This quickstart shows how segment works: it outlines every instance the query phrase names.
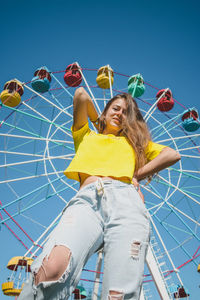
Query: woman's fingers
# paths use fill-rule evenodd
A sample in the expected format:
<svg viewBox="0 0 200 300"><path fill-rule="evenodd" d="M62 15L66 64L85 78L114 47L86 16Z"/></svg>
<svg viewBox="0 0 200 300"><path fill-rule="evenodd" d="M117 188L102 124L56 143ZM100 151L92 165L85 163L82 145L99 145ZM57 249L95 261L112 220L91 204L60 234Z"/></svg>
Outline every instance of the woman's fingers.
<svg viewBox="0 0 200 300"><path fill-rule="evenodd" d="M132 183L135 187L137 191L138 191L140 187L139 188L139 184L136 178L134 176L132 179Z"/></svg>
<svg viewBox="0 0 200 300"><path fill-rule="evenodd" d="M141 199L142 199L143 203L145 203L144 195L143 194L140 189L140 187L138 191L138 192Z"/></svg>
<svg viewBox="0 0 200 300"><path fill-rule="evenodd" d="M132 183L135 187L139 194L139 195L141 198L143 202L144 203L145 203L144 196L142 192L141 191L139 183L135 177L132 178Z"/></svg>

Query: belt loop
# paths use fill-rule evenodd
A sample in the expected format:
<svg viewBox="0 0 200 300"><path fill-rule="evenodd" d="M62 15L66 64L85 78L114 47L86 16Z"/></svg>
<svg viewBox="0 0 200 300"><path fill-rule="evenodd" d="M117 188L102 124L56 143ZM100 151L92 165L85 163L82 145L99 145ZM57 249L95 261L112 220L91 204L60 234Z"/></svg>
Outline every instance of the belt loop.
<svg viewBox="0 0 200 300"><path fill-rule="evenodd" d="M96 188L97 186L97 193L100 197L101 196L104 194L104 184L102 179L100 178L98 178Z"/></svg>

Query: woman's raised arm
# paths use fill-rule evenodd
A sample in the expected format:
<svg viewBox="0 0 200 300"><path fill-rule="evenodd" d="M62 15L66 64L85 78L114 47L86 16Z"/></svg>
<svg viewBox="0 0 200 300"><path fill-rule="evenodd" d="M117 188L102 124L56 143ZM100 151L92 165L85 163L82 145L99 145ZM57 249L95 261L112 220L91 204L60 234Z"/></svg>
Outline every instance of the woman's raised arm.
<svg viewBox="0 0 200 300"><path fill-rule="evenodd" d="M158 156L138 170L136 174L134 174L134 177L139 181L160 171L174 164L181 159L181 158L180 154L173 149L169 147L167 147L163 149Z"/></svg>
<svg viewBox="0 0 200 300"><path fill-rule="evenodd" d="M88 121L88 117L92 122L95 122L98 118L98 114L93 102L91 98L84 88L80 87L81 88L76 89L73 100L73 129L74 131L78 130L84 126Z"/></svg>

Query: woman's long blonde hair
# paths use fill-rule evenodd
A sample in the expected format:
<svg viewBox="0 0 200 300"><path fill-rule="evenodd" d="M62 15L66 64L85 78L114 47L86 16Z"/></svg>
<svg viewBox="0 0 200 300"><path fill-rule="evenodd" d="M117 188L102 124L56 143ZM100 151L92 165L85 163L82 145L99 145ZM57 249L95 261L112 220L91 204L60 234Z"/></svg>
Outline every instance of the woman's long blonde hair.
<svg viewBox="0 0 200 300"><path fill-rule="evenodd" d="M145 122L136 102L130 94L125 93L123 94L119 94L115 96L108 102L103 111L99 119L99 133L103 133L104 129L106 128L106 124L105 117L108 110L112 103L116 100L120 98L126 99L127 106L126 113L126 117L122 119L122 130L118 134L125 136L129 141L135 152L136 156L136 166L135 171L144 166L147 161L145 153L145 148L147 147L148 143L151 139L151 136L148 128L146 122Z"/></svg>

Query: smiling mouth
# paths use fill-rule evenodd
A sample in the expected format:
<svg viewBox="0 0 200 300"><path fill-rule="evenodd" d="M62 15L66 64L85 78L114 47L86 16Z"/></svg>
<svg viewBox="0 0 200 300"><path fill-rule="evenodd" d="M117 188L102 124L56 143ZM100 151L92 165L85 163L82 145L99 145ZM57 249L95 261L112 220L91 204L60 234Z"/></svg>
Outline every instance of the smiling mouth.
<svg viewBox="0 0 200 300"><path fill-rule="evenodd" d="M120 120L118 118L114 118L112 119L120 123Z"/></svg>

